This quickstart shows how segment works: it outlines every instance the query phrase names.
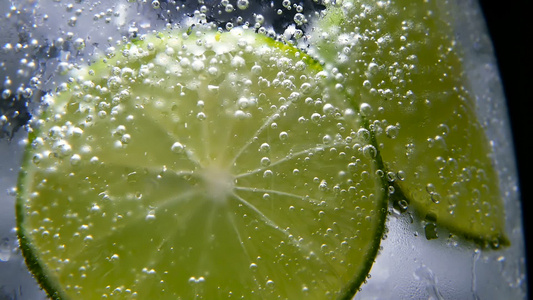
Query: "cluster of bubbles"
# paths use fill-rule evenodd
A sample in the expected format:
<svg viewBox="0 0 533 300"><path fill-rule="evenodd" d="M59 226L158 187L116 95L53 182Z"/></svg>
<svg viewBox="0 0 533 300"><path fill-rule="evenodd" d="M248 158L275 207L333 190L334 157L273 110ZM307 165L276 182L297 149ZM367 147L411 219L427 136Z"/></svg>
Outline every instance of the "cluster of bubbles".
<svg viewBox="0 0 533 300"><path fill-rule="evenodd" d="M182 1L178 0L130 1L107 4L95 1L58 1L50 3L42 1L14 1L11 6L5 5L0 8L2 31L0 42L0 138L11 138L15 132L28 123L38 106L43 95L59 88L66 79L63 75L78 64L89 63L93 60L94 54L107 51L111 56L116 45L125 39L132 39L155 28L171 24L181 24L184 28L198 21L209 22L224 30L239 26L249 27L274 37L283 35L287 39L301 38L308 25L308 20L325 8L321 3L309 0L297 1L284 0L280 1L219 0Z"/></svg>
<svg viewBox="0 0 533 300"><path fill-rule="evenodd" d="M85 219L70 222L74 235L62 234L60 239L66 249L81 248L89 250L105 241L97 227L108 223L112 234L125 233L142 220L149 226L168 223L175 213L194 214L202 202L221 203L216 209L231 209L231 221L244 222L226 236L248 235L249 250L262 243L270 243L280 251L267 261L279 264L283 270L269 273L272 277L258 285L257 289L275 293L286 277L301 281L305 286L300 292L316 293L320 290L338 290L339 281L332 277L326 286L311 288L311 282L318 274L307 274L305 278L292 278L290 270L300 270L301 254L311 248L320 259L312 263L320 265L326 260L348 278L351 271L341 267L345 259L358 266L376 251L373 238L356 238L377 233L384 221L384 212L376 210L386 202L381 196L380 181L371 175L378 152L370 143L370 132L359 128L359 116L340 93L328 93L331 74L300 50L259 34L252 28L234 28L230 31L218 30L217 24L200 22L187 28L174 23L158 34L135 35L107 48L90 64L66 63L66 80L48 97L49 107L36 123L40 125L30 149L33 164L23 166L29 170L53 170L36 187L31 200L26 202L31 213L43 211L34 219L36 228L28 233L34 243L50 247L49 236L66 230L49 224L45 215L58 208L54 215L64 215L66 206L47 203L41 195L50 192L52 179L68 169L68 180L86 182L90 187L91 196L76 197L77 206L90 209ZM159 188L175 191L194 204L184 212L164 209L154 194ZM351 226L338 226L339 221L332 210L357 210L356 216L344 219ZM135 190L124 195L113 191L106 183L116 179ZM113 252L107 260L115 265L128 261L127 254ZM288 201L281 212L273 213L266 205L280 199ZM297 218L312 220L311 224L277 219L281 213ZM166 266L148 269L137 276L164 274ZM273 232L275 238L263 240L250 231ZM118 203L136 203L130 211L123 213ZM130 166L115 172L107 172L125 162ZM82 173L91 171L97 176L87 181ZM180 197L167 201L167 205L179 205ZM298 178L287 190L287 177ZM247 263L241 274L256 270ZM323 266L322 272L333 272L330 267ZM211 285L214 279L206 276L205 281ZM65 250L65 258L74 261ZM57 202L65 200L58 194ZM108 296L120 293L112 290ZM43 176L37 171L33 176Z"/></svg>
<svg viewBox="0 0 533 300"><path fill-rule="evenodd" d="M193 1L156 0L152 2L152 8L156 10L160 18L165 19L169 22L173 23L178 22L183 18L183 14L188 15L201 14L206 21L215 23L218 27L229 29L235 26L246 26L254 28L260 32L269 32L274 35L282 33L289 27L293 27L302 30L306 28L309 19L316 15L326 7L318 1L305 0L301 1L281 0L268 1L266 0L219 0L201 0L197 2Z"/></svg>
<svg viewBox="0 0 533 300"><path fill-rule="evenodd" d="M111 5L56 0L48 9L36 0L0 9L5 18L0 19L1 26L12 30L1 40L0 65L0 138L11 138L18 129L27 125L46 93L71 93L85 118L83 124L89 128L101 119L119 125L106 132L111 136L115 150L127 152L136 141L132 130L133 116L127 116L124 123L117 122L126 100L134 99L139 106L158 111L182 109L152 97L148 104L138 100L147 96L134 89L136 81L184 100L192 94L198 95L195 105L177 119L193 116L182 131L176 130L176 136L191 137L193 123L212 124L214 113L209 111L209 98L235 88L244 90L278 88L293 91L275 99L264 93L237 96L235 105L224 104L231 118L243 122L266 116L265 122L241 149L230 155L236 173L228 175L230 183L204 176L210 190L220 190L209 195L213 198L227 196L227 191L257 174L257 181L271 183L290 174L304 178L306 188L316 193L357 196L364 203L374 203L377 196L364 190L367 177L382 179L395 210L405 212L413 203L400 188L414 181L411 198L420 198L423 206L436 207L440 215L430 211L423 215L427 239L436 238L436 221L451 219L462 212L462 202L477 214L470 223L484 225L494 232L499 229L492 218L499 205L480 199L493 193L491 177L484 168L484 161L472 163L459 154L464 149L452 147L455 138L464 133L450 125L471 113L465 108L469 96L460 80L449 79L453 70L435 68L434 84L459 99L450 119L427 125L433 132L416 135L413 115L432 110L445 97L420 83L419 43L414 43L427 29L416 27L410 21L384 17L389 5L379 1L376 9L346 5L343 9L355 17L343 24L350 33L337 36L333 25L313 28L313 33L307 33L325 7L318 1L264 0L208 0L190 1L174 0L130 1ZM318 58L326 70L311 77L299 72L311 67L304 59L293 61L285 57L268 58L271 53L256 53L246 39L235 40L236 50L229 55L210 55L228 50L201 38L202 27L227 32L240 27L303 47ZM50 158L67 161L73 169L88 161L94 165L102 163L92 149L71 145L71 138L84 135L84 129L70 123L63 126L52 126L46 134L51 151L36 152L31 159L35 166ZM146 34L163 28L183 30L182 38L196 41L159 50L153 41L145 43ZM217 159L205 153L206 159L196 157L195 147L186 141L176 140L165 148L178 157L184 157L201 168ZM343 161L344 170L333 175L327 172L308 178L306 164L321 160L329 162ZM435 62L454 61L452 39L446 36L435 42ZM317 137L316 147L293 150L289 144L300 139L296 134L308 127L307 133L327 129ZM338 107L331 95L312 96L322 78L333 81L333 93L350 99ZM259 188L237 186L244 191L260 194L265 203L282 195L298 195L269 189L266 185ZM328 242L321 243L320 252L334 260L349 242L345 240L338 245ZM372 173L363 170L358 155L369 161L384 158L391 164ZM103 54L110 74L100 81L89 78L97 73L84 65L97 66ZM284 120L294 103L311 107L298 112L291 121ZM429 156L428 169L401 168ZM355 130L346 124L360 117L369 122L368 127ZM359 212L363 224L370 224L375 212ZM329 220L328 210L316 211L315 221ZM225 66L237 70L252 80L225 73ZM466 188L473 196L465 201L456 200ZM469 123L466 132L475 135L483 130ZM155 210L149 209L144 219L151 222L156 220ZM254 59L263 56L267 60L251 67L250 52ZM247 156L258 168L239 170L239 166L248 164ZM32 146L39 151L44 142L42 138L35 138ZM329 227L323 235L320 229L314 232L328 240L333 230ZM204 283L205 277L190 277L189 284ZM128 176L128 183L136 183L139 175L132 171ZM393 26L397 35L384 34L380 29ZM112 296L122 293L122 288L118 287L105 296ZM62 18L51 18L54 9L59 9ZM155 269L142 269L145 275L156 275ZM99 213L102 207L93 203L91 212ZM264 286L274 288L274 280L268 279ZM119 255L115 253L108 261L117 263ZM51 233L42 229L39 233L46 239ZM136 191L135 198L143 200L143 194ZM94 236L87 234L84 239L90 243ZM89 72L76 78L77 70ZM315 45L306 45L307 39L314 39ZM315 204L309 195L301 199ZM273 135L267 138L260 135L267 131ZM296 120L298 128L286 125ZM298 211L294 205L289 205L289 211ZM291 52L286 52L297 57L305 54ZM161 79L162 68L168 77ZM358 233L348 238L356 240ZM249 269L257 269L253 262ZM445 196L450 189L455 193Z"/></svg>

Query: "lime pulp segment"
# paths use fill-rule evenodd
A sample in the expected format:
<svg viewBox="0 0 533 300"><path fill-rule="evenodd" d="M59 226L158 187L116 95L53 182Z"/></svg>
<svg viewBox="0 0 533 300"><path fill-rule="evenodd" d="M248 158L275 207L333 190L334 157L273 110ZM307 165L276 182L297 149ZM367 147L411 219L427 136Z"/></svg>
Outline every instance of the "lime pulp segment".
<svg viewBox="0 0 533 300"><path fill-rule="evenodd" d="M190 35L180 32L167 32L128 44L120 54L110 53L107 58L71 73L72 79L66 88L53 96L37 130L32 134L19 182L17 213L21 246L28 263L48 293L58 299L100 299L104 297L151 299L205 299L230 298L299 299L350 298L366 278L377 251L384 227L387 203L375 156L375 148L358 133L361 126L359 115L339 93L330 92L323 83L329 75L303 53L293 48L241 29L223 33L196 27Z"/></svg>

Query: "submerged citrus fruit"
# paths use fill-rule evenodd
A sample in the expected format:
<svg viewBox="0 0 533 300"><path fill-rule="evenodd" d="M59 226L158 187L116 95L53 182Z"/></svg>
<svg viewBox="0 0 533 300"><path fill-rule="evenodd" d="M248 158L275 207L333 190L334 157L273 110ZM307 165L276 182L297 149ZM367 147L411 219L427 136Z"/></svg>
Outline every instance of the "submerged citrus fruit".
<svg viewBox="0 0 533 300"><path fill-rule="evenodd" d="M106 58L71 72L68 84L49 98L49 107L37 123L39 127L32 133L19 181L17 211L21 247L28 264L42 285L53 298L70 299L132 298L147 299L208 299L229 298L262 299L315 299L351 297L364 281L377 252L384 227L387 201L374 147L361 131L360 116L345 99L321 84L329 74L304 53L263 36L239 29L221 33L198 26L189 32L174 31L150 36L125 46L122 52L108 52Z"/></svg>
<svg viewBox="0 0 533 300"><path fill-rule="evenodd" d="M447 228L454 233L468 237L484 245L497 246L508 243L504 230L504 213L502 196L499 190L497 174L493 163L491 146L477 117L475 96L469 93L471 89L460 44L456 36L453 14L455 4L438 1L391 1L345 0L329 5L324 16L317 21L311 42L315 54L328 65L337 68L342 76L339 83L368 121L370 130L376 137L377 147L384 162L389 181L393 184L395 197L418 212L419 218Z"/></svg>

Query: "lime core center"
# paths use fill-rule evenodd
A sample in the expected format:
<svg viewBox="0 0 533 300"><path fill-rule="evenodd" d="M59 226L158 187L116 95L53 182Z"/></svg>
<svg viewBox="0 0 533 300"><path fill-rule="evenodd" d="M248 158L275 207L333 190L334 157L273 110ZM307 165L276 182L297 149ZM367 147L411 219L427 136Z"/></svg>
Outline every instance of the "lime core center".
<svg viewBox="0 0 533 300"><path fill-rule="evenodd" d="M233 193L235 179L233 174L231 174L229 170L220 166L212 165L206 167L200 171L200 177L203 181L206 195L214 202L223 203L227 197Z"/></svg>

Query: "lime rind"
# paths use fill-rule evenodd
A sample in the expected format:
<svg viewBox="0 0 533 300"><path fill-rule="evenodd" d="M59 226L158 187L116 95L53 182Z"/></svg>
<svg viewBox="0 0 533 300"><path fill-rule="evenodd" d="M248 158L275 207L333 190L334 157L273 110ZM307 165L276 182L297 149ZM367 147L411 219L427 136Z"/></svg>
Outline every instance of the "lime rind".
<svg viewBox="0 0 533 300"><path fill-rule="evenodd" d="M17 233L20 249L24 257L26 265L43 290L45 290L47 294L51 299L56 300L65 299L65 297L61 297L60 292L61 289L55 285L53 280L50 280L38 258L39 256L37 251L32 247L32 243L26 238L27 234L23 225L24 219L25 219L22 201L20 200L21 194L19 193L17 197L16 206ZM27 173L22 170L19 174L17 187L19 191L24 187L20 184L25 180ZM27 161L29 152L27 149L23 157L23 161Z"/></svg>
<svg viewBox="0 0 533 300"><path fill-rule="evenodd" d="M384 190L383 192L384 198L378 210L382 212L383 219L378 224L379 226L378 233L374 238L371 257L375 258L379 255L380 244L386 230L386 221L387 219L390 196L385 192L391 184L387 181L385 176L380 176L376 174L382 184ZM352 299L356 293L360 290L362 285L367 281L370 272L375 261L373 259L365 261L363 267L365 271L358 274L358 276L354 277L348 285L343 289L342 296L337 299L344 300ZM378 149L376 148L375 159L376 169L382 171L386 170ZM376 143L375 135L370 135L370 144L375 145ZM363 119L363 128L368 128L368 121Z"/></svg>
<svg viewBox="0 0 533 300"><path fill-rule="evenodd" d="M33 134L20 177L17 210L19 234L24 255L38 280L52 297L67 299L89 290L108 295L159 295L156 280L164 269L173 274L172 264L182 264L181 281L191 276L182 296L218 297L225 293L273 297L278 290L290 298L306 295L310 300L324 292L343 298L351 297L364 281L377 254L384 229L387 202L383 182L373 176L381 166L375 164L373 153L355 134L360 125L352 108L334 95L319 101L306 103L296 95L274 87L279 99L264 100L284 104L267 113L250 106L240 108L236 115L235 99L225 99L224 95L233 95L215 75L209 82L218 84L218 90L204 84L202 71L198 76L182 75L184 89L172 90L185 93L184 99L201 99L203 104L194 106L157 99L157 95L168 95L166 87L179 87L170 75L163 84L153 81L159 74L144 76L142 87L132 83L130 94L119 92L121 83L132 78L129 71L153 63L178 74L184 69L170 58L178 48L198 56L218 54L236 69L229 74L238 82L247 82L240 74L241 61L225 54L242 46L239 56L246 56L249 50L259 49L259 57L253 57L256 63L272 61L280 69L275 80L284 79L282 73L294 72L301 75L283 83L294 83L297 90L313 99L320 90L318 85L304 85L308 80L321 80L320 66L300 51L257 35L236 31L221 35L207 30L203 36L207 47L198 45L196 40L176 39L174 34L151 36L124 49L123 56L112 56L74 73L71 85L56 96L49 110L42 116L43 124ZM149 178L166 178L168 172L173 172L169 182L179 182L182 195L161 203L141 204L144 199L158 199L169 191L152 189ZM203 124L194 129L205 142L197 142L179 124L197 125L198 107L204 109ZM170 261L160 261L153 253L187 253L187 244L198 250L186 258L177 257ZM168 298L179 294L171 278L162 280ZM285 209L277 208L277 201L286 201L299 215L286 215ZM354 236L354 226L340 221L349 218L365 224ZM282 189L289 176L302 176L292 188ZM206 290L201 285L212 280L218 281L219 291ZM245 263L260 265L259 274L239 267ZM84 149L94 155L90 163L75 153ZM244 290L227 290L226 283L240 281ZM32 155L39 153L46 148L39 167L35 168ZM251 119L233 120L247 114L261 116L259 126ZM161 153L150 153L144 149L157 144L165 145ZM318 111L324 115L315 122L295 123L299 116L312 121ZM227 104L218 106L208 100L212 92L219 92L217 99ZM117 109L109 108L106 102L83 96L100 94L103 100L111 101ZM130 269L124 273L124 267L106 269L105 264L121 262ZM235 177L235 182L223 181L228 168ZM175 221L175 228L168 232L160 225ZM52 138L69 134L68 145ZM266 155L261 143L277 145ZM267 233L264 240L252 233L258 228ZM210 256L201 254L215 245L220 248ZM222 267L206 272L206 268L214 265L213 257ZM99 268L110 271L95 275L87 271ZM61 254L62 241L70 251L68 256ZM57 242L38 237L57 234ZM207 233L213 236L211 243L200 241ZM303 250L313 253L308 260L299 254ZM243 139L247 141L239 147L227 147ZM119 187L134 187L138 192L130 193ZM168 149L175 153L171 161L166 161ZM227 245L218 237L223 236L234 241ZM325 177L317 181L305 172ZM236 276L213 276L222 271ZM117 125L129 120L133 122L123 128ZM216 129L221 124L232 135ZM345 248L336 235L345 236ZM184 262L191 260L199 262L195 267ZM235 210L229 209L228 203L238 204ZM252 135L247 124L258 129ZM338 262L337 256L344 257L346 264ZM347 178L335 185L338 176ZM209 123L213 115L218 116L215 123ZM295 272L301 278L285 276ZM101 290L106 283L111 283L108 290ZM343 129L344 136L331 128ZM38 209L38 216L32 217L33 209ZM114 249L113 242L125 246ZM153 251L152 243L158 244L157 251ZM76 139L81 133L88 139ZM64 174L53 169L67 169ZM96 246L85 248L86 242ZM350 208L356 215L349 217ZM84 238L76 241L69 236ZM262 251L274 247L277 251ZM167 220L157 224L156 219ZM305 262L306 268L297 267ZM300 148L291 145L307 145Z"/></svg>

